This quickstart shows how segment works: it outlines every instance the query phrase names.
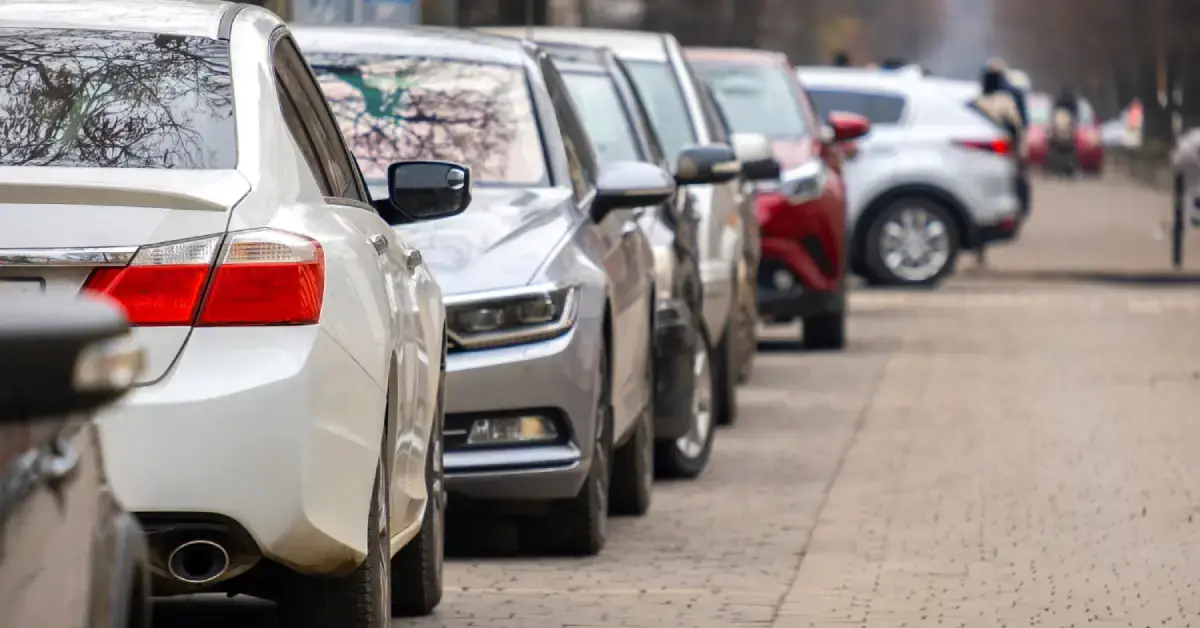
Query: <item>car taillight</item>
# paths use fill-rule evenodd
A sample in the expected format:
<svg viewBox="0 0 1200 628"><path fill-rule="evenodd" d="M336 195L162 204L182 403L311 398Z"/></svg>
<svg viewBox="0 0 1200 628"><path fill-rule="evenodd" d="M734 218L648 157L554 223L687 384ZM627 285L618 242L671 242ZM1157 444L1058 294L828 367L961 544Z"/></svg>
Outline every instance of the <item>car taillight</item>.
<svg viewBox="0 0 1200 628"><path fill-rule="evenodd" d="M954 142L957 146L971 150L978 150L993 153L999 155L1008 155L1011 149L1011 143L1006 139L996 139L987 141L973 140L964 140Z"/></svg>
<svg viewBox="0 0 1200 628"><path fill-rule="evenodd" d="M184 325L211 326L298 325L317 323L322 308L324 281L324 256L320 245L309 238L273 229L257 229L229 234L222 248L220 236L142 247L128 266L121 268L98 268L90 276L84 289L116 300L123 308L132 324L142 326Z"/></svg>

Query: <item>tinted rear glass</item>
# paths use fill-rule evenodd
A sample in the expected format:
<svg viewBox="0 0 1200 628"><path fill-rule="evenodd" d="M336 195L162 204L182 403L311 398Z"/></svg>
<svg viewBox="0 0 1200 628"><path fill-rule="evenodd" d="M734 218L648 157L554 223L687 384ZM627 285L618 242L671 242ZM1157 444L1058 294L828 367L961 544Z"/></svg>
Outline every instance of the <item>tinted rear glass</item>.
<svg viewBox="0 0 1200 628"><path fill-rule="evenodd" d="M632 61L627 63L627 69L646 108L655 132L669 163L675 163L684 146L695 143L696 137L691 119L681 87L671 66L664 62Z"/></svg>
<svg viewBox="0 0 1200 628"><path fill-rule="evenodd" d="M563 75L575 107L594 146L601 163L620 161L636 161L642 159L637 140L620 97L611 78L607 75L569 72Z"/></svg>
<svg viewBox="0 0 1200 628"><path fill-rule="evenodd" d="M693 62L693 66L709 81L715 98L723 111L733 132L762 134L770 138L790 139L806 136L809 132L805 123L805 114L798 101L798 95L790 71L776 67L721 63L701 63Z"/></svg>
<svg viewBox="0 0 1200 628"><path fill-rule="evenodd" d="M0 165L123 168L230 169L236 167L237 157L228 43L213 39L162 35L150 33L48 29L0 28Z"/></svg>
<svg viewBox="0 0 1200 628"><path fill-rule="evenodd" d="M896 95L861 91L845 90L815 89L811 88L807 91L814 106L822 118L835 111L857 114L868 118L872 124L896 124L902 119L906 103L904 98Z"/></svg>
<svg viewBox="0 0 1200 628"><path fill-rule="evenodd" d="M381 55L355 55L316 53L307 55L352 153L357 159L365 179L372 181L385 180L389 164L404 160L449 160L470 166L474 183L525 186L547 185L549 180L540 132L523 67L428 58Z"/></svg>
<svg viewBox="0 0 1200 628"><path fill-rule="evenodd" d="M1027 109L1030 124L1038 126L1045 126L1049 124L1053 107L1053 101L1049 96L1042 94L1032 94L1027 96ZM1095 111L1086 99L1078 98L1079 109L1078 114L1080 123L1086 125L1095 124Z"/></svg>

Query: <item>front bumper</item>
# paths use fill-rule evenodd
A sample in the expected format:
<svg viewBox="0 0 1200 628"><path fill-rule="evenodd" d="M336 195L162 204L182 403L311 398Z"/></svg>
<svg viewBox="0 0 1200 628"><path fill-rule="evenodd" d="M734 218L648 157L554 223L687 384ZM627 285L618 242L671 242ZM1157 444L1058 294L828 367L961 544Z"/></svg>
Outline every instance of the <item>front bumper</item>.
<svg viewBox="0 0 1200 628"><path fill-rule="evenodd" d="M228 517L246 530L263 555L303 573L338 574L361 563L367 551L365 518L372 492L386 410L386 393L350 355L317 325L292 327L194 328L185 349L165 378L154 384L137 388L119 403L102 411L97 418L104 450L107 473L116 496L132 513L167 515L182 521L191 515Z"/></svg>
<svg viewBox="0 0 1200 628"><path fill-rule="evenodd" d="M805 285L799 277L794 274L788 265L778 260L768 258L763 261L757 275L757 306L759 314L763 318L777 322L786 322L794 319L841 311L844 306L844 295L840 283L832 289L813 289Z"/></svg>
<svg viewBox="0 0 1200 628"><path fill-rule="evenodd" d="M521 500L545 500L575 497L585 480L592 453L595 418L599 388L599 358L603 343L603 331L598 321L580 319L569 333L553 339L517 346L450 353L447 357L447 399L445 467L447 490L476 499ZM475 419L516 414L536 414L550 418L558 429L560 441L544 444L468 446L464 439Z"/></svg>
<svg viewBox="0 0 1200 628"><path fill-rule="evenodd" d="M693 413L693 396L695 385L694 357L701 341L694 320L694 314L687 304L681 301L667 301L659 304L657 311L654 348L656 385L655 390L655 439L660 440L676 439L686 435L692 423Z"/></svg>

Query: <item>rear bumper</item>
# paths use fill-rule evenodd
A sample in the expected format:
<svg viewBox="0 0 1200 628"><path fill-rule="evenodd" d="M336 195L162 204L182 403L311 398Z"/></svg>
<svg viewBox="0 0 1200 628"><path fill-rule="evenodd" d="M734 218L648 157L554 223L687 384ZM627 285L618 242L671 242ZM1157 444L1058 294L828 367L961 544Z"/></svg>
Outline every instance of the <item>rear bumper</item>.
<svg viewBox="0 0 1200 628"><path fill-rule="evenodd" d="M168 513L176 520L187 520L193 515L222 517L245 529L263 555L303 573L339 574L360 564L367 551L365 519L374 483L386 410L386 391L331 337L318 326L195 329L178 361L160 382L139 388L97 416L107 470L115 494L130 511L145 517Z"/></svg>
<svg viewBox="0 0 1200 628"><path fill-rule="evenodd" d="M657 311L654 348L656 381L655 400L655 438L659 440L675 439L686 435L692 422L693 395L695 384L694 359L700 340L693 320L694 314L685 302L671 301L660 304Z"/></svg>

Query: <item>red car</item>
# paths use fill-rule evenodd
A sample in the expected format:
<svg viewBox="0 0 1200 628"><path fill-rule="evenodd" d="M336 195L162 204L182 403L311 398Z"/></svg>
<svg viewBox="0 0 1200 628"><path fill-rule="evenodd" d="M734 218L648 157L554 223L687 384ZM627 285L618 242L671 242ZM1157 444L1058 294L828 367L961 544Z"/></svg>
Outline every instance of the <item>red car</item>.
<svg viewBox="0 0 1200 628"><path fill-rule="evenodd" d="M825 122L819 120L784 54L754 50L711 48L688 48L688 62L707 80L732 132L763 135L771 141L783 173L782 181L758 186L755 212L761 229L761 260L757 280L759 315L776 323L802 319L804 344L813 348L836 349L845 345L847 245L845 188L841 174L842 164L852 150L847 143L868 133L870 122L858 115L835 113Z"/></svg>
<svg viewBox="0 0 1200 628"><path fill-rule="evenodd" d="M1091 174L1100 174L1103 169L1105 151L1099 135L1095 112L1090 103L1084 99L1079 98L1079 114L1076 126L1075 148L1080 171ZM1047 153L1047 130L1050 123L1054 99L1046 93L1029 93L1026 99L1027 111L1029 118L1028 140L1029 144L1029 158L1032 163L1039 166L1044 165Z"/></svg>

